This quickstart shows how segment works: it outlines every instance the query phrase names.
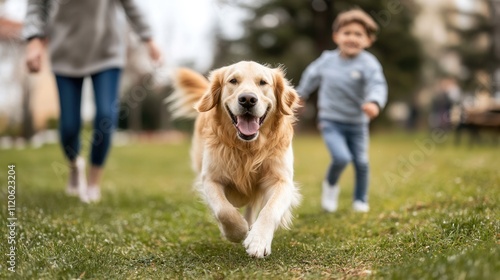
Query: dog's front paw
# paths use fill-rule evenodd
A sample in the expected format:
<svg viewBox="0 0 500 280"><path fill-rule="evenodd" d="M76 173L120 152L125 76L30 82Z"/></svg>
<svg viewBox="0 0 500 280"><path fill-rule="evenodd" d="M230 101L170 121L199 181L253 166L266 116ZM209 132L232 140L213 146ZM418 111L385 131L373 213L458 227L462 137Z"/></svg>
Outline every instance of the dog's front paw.
<svg viewBox="0 0 500 280"><path fill-rule="evenodd" d="M243 244L246 249L246 251L249 255L253 257L262 258L271 254L271 246L273 235L273 231L269 236L269 233L266 234L265 232L258 230L258 228L253 228L249 233Z"/></svg>
<svg viewBox="0 0 500 280"><path fill-rule="evenodd" d="M221 211L217 216L219 222L219 226L222 233L226 239L232 242L238 243L242 241L247 235L248 231L248 224L237 210L233 209L230 209L226 211Z"/></svg>

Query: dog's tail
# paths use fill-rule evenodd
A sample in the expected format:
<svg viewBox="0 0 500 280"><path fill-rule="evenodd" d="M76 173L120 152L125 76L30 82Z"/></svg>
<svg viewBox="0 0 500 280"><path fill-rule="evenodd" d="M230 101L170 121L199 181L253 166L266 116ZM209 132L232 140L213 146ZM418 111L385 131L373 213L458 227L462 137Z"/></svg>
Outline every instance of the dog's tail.
<svg viewBox="0 0 500 280"><path fill-rule="evenodd" d="M196 118L198 112L194 109L194 105L202 96L209 87L209 82L204 76L194 71L187 68L179 68L176 72L174 79L174 92L164 101L170 105L168 106L173 118Z"/></svg>

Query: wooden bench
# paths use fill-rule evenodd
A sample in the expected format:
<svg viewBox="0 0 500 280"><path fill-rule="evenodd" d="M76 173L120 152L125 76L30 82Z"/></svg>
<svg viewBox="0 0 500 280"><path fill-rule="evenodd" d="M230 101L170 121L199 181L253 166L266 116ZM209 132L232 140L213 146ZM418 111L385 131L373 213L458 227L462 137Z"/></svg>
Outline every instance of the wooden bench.
<svg viewBox="0 0 500 280"><path fill-rule="evenodd" d="M492 135L493 144L498 144L498 137L500 134L500 104L493 104L487 107L479 109L477 108L463 108L461 119L456 128L455 133L455 143L460 145L462 131L467 131L470 136L469 144L479 144L483 142L481 135L482 130Z"/></svg>

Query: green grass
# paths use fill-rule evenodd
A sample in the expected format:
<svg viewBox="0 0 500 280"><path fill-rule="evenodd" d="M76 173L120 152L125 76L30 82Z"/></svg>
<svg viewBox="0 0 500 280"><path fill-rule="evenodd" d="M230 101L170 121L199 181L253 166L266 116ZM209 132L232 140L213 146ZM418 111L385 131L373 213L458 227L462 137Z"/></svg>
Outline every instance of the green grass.
<svg viewBox="0 0 500 280"><path fill-rule="evenodd" d="M95 205L83 205L75 198L65 197L64 190L66 177L63 158L58 146L48 146L35 150L0 150L1 215L6 224L7 164L16 164L16 213L18 220L15 274L7 271L7 226L1 226L0 255L0 279L67 279L74 278L97 279L280 279L357 278L390 279L500 279L500 166L499 147L454 147L450 138L438 141L428 135L379 134L372 136L370 150L371 163L370 212L366 214L352 213L353 170L350 166L341 178L340 210L333 214L322 213L320 205L320 185L330 157L318 136L297 136L294 142L296 181L300 183L303 202L295 212L295 220L291 231L277 230L272 247L272 254L263 260L248 257L242 245L229 243L221 238L217 225L205 206L191 189L192 175L189 160L189 140L175 144L141 144L112 148L103 184L103 201Z"/></svg>

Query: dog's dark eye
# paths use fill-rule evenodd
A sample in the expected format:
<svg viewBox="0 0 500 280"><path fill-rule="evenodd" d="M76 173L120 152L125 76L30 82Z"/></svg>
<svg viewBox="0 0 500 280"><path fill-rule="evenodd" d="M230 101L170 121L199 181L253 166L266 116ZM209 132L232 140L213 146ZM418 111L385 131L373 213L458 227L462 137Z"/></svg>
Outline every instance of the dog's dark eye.
<svg viewBox="0 0 500 280"><path fill-rule="evenodd" d="M259 84L262 86L262 85L266 85L268 83L264 80L260 80Z"/></svg>
<svg viewBox="0 0 500 280"><path fill-rule="evenodd" d="M231 84L236 84L237 82L238 81L234 78L229 81Z"/></svg>

